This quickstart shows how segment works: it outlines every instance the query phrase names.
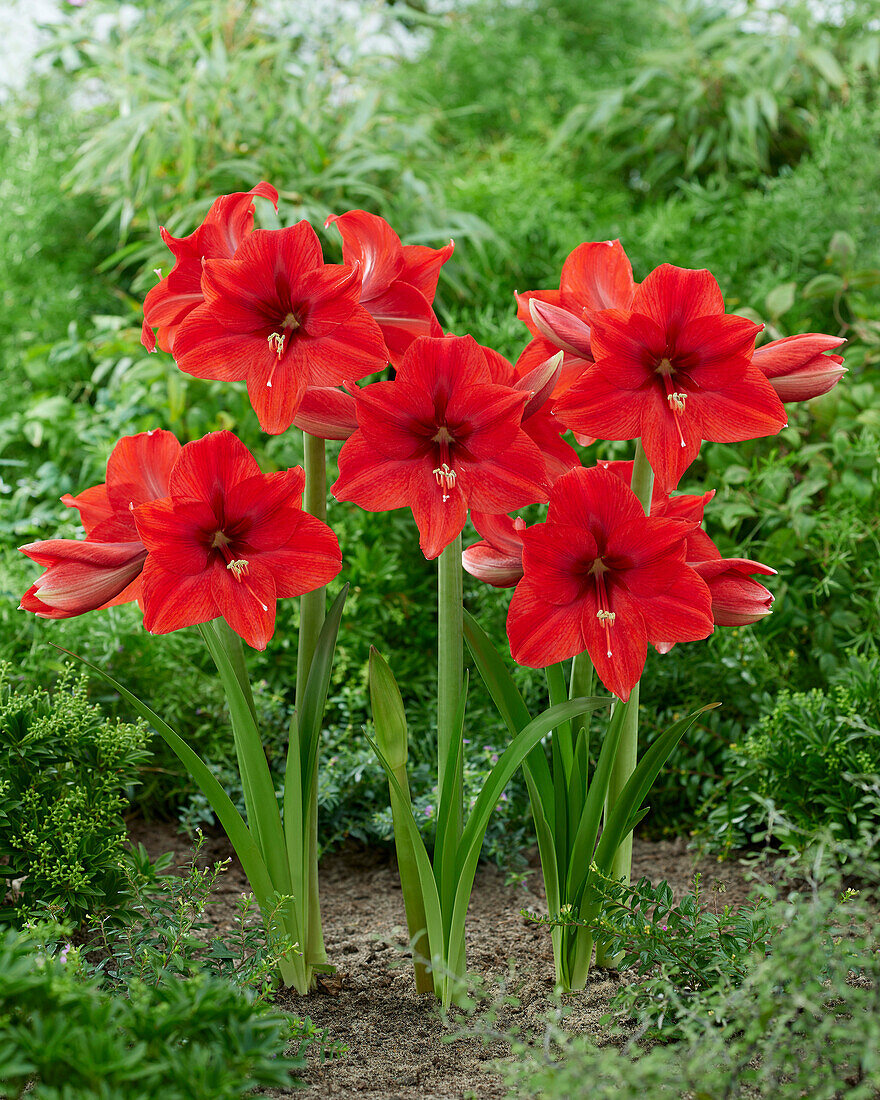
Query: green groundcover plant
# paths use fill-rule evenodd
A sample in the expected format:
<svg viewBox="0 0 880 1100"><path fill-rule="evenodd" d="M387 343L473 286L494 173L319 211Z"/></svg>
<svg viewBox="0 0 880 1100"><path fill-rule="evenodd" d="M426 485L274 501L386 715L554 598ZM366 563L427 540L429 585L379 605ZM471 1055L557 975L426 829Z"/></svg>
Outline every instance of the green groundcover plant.
<svg viewBox="0 0 880 1100"><path fill-rule="evenodd" d="M510 1086L509 1096L561 1100L581 1094L586 1081L593 1096L627 1100L645 1095L748 1098L873 1098L880 1087L880 948L872 902L823 874L798 895L771 894L738 913L696 914L694 894L671 906L666 889L643 882L614 901L608 913L633 971L627 971L607 1023L611 1042L566 1032L564 1008L548 1021L542 1043L530 1044L511 1036L513 1059L499 1066ZM873 882L873 870L866 864L864 874Z"/></svg>
<svg viewBox="0 0 880 1100"><path fill-rule="evenodd" d="M254 1004L252 994L228 980L202 972L184 977L166 974L158 984L132 979L122 992L114 992L80 966L76 953L55 939L58 929L39 925L30 931L0 931L0 1095L14 1099L25 1094L50 1100L185 1100L235 1100L258 1086L289 1086L292 1072L304 1065L301 1057L280 1054L296 1031L286 1015Z"/></svg>

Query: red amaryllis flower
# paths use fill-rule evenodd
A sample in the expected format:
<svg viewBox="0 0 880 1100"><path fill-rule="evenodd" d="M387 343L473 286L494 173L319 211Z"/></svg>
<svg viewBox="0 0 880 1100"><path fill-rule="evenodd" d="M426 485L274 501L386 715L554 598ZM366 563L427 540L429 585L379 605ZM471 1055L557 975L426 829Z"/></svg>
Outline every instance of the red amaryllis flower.
<svg viewBox="0 0 880 1100"><path fill-rule="evenodd" d="M686 538L686 562L706 581L712 600L712 615L716 626L739 626L755 622L770 613L774 596L763 585L752 579L752 575L776 575L776 570L759 562L747 559L723 559L713 540L698 524L702 524L704 508L715 495L714 490L698 495L680 494L669 497L655 481L652 495L651 516L686 520L690 529ZM599 465L620 477L628 486L631 482L633 462L603 462ZM672 648L672 643L657 643L658 651L666 653Z"/></svg>
<svg viewBox="0 0 880 1100"><path fill-rule="evenodd" d="M89 611L141 599L140 574L147 554L132 519L132 507L167 494L171 470L181 450L180 444L169 431L154 431L123 438L116 445L108 461L106 482L86 490L76 497L67 494L61 499L65 504L78 509L87 537L85 541L60 539L37 542L21 547L21 551L47 570L23 596L20 607L44 618L69 618Z"/></svg>
<svg viewBox="0 0 880 1100"><path fill-rule="evenodd" d="M277 209L277 190L266 182L261 182L249 192L220 196L212 205L203 223L191 234L182 238L174 238L162 227L160 231L163 240L176 258L170 273L148 292L144 304L144 320L142 330L142 343L149 352L155 351L157 345L166 352L173 352L174 340L179 324L190 311L203 302L201 287L202 259L232 258L239 244L253 230L254 212L253 196L268 198ZM159 330L154 337L153 328Z"/></svg>
<svg viewBox="0 0 880 1100"><path fill-rule="evenodd" d="M635 289L630 262L619 240L582 243L570 253L563 266L559 290L531 291L516 295L519 319L525 322L534 337L517 362L518 372L526 373L558 351L564 351L562 369L553 394L558 397L568 389L594 360L590 345L590 319L595 312L610 309L629 309Z"/></svg>
<svg viewBox="0 0 880 1100"><path fill-rule="evenodd" d="M548 498L542 454L520 425L529 393L494 383L481 348L470 336L461 337L418 338L406 352L394 382L376 382L356 391L358 429L342 447L339 458L340 476L331 490L339 501L352 501L370 512L410 506L420 532L420 545L427 559L435 558L463 529L468 508L497 514Z"/></svg>
<svg viewBox="0 0 880 1100"><path fill-rule="evenodd" d="M300 467L264 476L249 450L231 433L223 430L186 445L172 471L168 497L134 508L134 520L148 554L143 573L144 625L152 633L164 633L222 616L250 646L263 650L273 633L277 598L293 597L320 587L337 575L342 565L338 540L328 526L300 509L305 474Z"/></svg>
<svg viewBox="0 0 880 1100"><path fill-rule="evenodd" d="M432 308L440 267L452 256L454 241L439 250L424 246L403 246L398 236L385 220L362 210L353 210L339 216L329 216L324 227L335 224L343 237L343 263L360 266L362 278L360 302L379 324L392 362L396 367L412 341L420 336L442 336L442 331Z"/></svg>
<svg viewBox="0 0 880 1100"><path fill-rule="evenodd" d="M764 374L751 362L755 337L760 327L742 317L725 314L719 285L708 271L695 271L662 264L635 290L631 310L608 310L591 316L591 345L595 361L552 410L565 425L576 431L607 439L641 438L645 452L664 491L672 491L699 451L702 440L732 442L778 433L787 423L783 406Z"/></svg>
<svg viewBox="0 0 880 1100"><path fill-rule="evenodd" d="M601 680L610 691L625 700L642 674L649 642L698 640L712 633L711 601L706 583L684 562L688 525L680 520L646 517L635 494L615 474L597 467L571 470L552 487L546 523L536 525L522 532L524 575L511 600L507 624L511 652L517 663L542 668L587 650Z"/></svg>
<svg viewBox="0 0 880 1100"><path fill-rule="evenodd" d="M768 379L782 402L806 401L824 394L834 387L846 372L842 356L824 354L846 342L842 338L821 334L812 333L791 336L766 344L755 350L752 361Z"/></svg>
<svg viewBox="0 0 880 1100"><path fill-rule="evenodd" d="M471 518L483 539L466 548L462 554L462 565L465 570L478 579L495 587L504 588L516 586L523 577L522 555L523 551L522 533L526 528L525 521L519 517L514 518L508 515L491 515L472 513Z"/></svg>
<svg viewBox="0 0 880 1100"><path fill-rule="evenodd" d="M357 267L324 264L320 243L312 227L305 220L290 228L273 231L256 230L243 240L232 259L205 259L201 283L204 302L191 311L180 324L174 342L175 359L182 370L197 377L246 381L249 396L263 430L273 435L287 430L297 413L307 386L329 387L383 369L389 359L379 326L359 303L360 275Z"/></svg>

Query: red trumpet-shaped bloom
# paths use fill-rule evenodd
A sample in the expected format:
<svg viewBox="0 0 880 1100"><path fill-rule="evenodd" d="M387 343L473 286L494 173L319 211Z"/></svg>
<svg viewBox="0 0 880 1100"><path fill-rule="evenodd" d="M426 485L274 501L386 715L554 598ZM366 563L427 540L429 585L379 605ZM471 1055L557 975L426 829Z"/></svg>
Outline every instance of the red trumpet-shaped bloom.
<svg viewBox="0 0 880 1100"><path fill-rule="evenodd" d="M134 520L148 554L142 577L145 628L154 633L164 633L221 617L252 647L263 650L273 633L277 598L293 597L320 587L337 575L342 565L339 543L328 526L300 509L304 477L301 467L264 475L248 450L232 433L223 430L185 446L171 474L168 497L134 508Z"/></svg>
<svg viewBox="0 0 880 1100"><path fill-rule="evenodd" d="M507 624L512 656L519 664L542 668L587 650L604 685L624 701L641 676L649 642L698 640L712 633L711 601L707 585L685 561L687 524L681 520L646 517L636 496L614 473L597 468L572 470L559 479L551 490L547 521L522 531L524 575L511 600Z"/></svg>
<svg viewBox="0 0 880 1100"><path fill-rule="evenodd" d="M133 507L167 494L171 470L181 450L180 444L169 431L154 431L123 438L117 444L108 460L106 482L86 490L76 497L67 494L61 499L65 504L78 509L87 537L84 541L59 539L37 542L21 547L21 551L47 570L22 597L21 607L45 618L67 618L105 607L137 600L141 597L141 573L147 552L140 539L132 515Z"/></svg>
<svg viewBox="0 0 880 1100"><path fill-rule="evenodd" d="M526 373L560 350L564 352L562 369L553 394L558 397L573 385L594 359L590 345L590 321L593 314L606 309L629 309L635 290L631 264L619 240L582 243L570 253L563 265L559 289L531 291L516 295L519 319L525 322L534 338L520 356L516 366L521 373Z"/></svg>
<svg viewBox="0 0 880 1100"><path fill-rule="evenodd" d="M324 227L335 224L343 238L343 263L360 266L362 277L360 303L379 324L392 363L397 366L413 340L421 336L442 336L442 331L432 308L440 267L451 257L454 247L453 241L439 250L424 246L403 246L398 236L384 219L361 210L352 210L342 215L328 217Z"/></svg>
<svg viewBox="0 0 880 1100"><path fill-rule="evenodd" d="M277 190L268 183L262 182L248 192L220 196L212 205L203 223L187 237L174 238L162 227L160 231L163 240L176 258L170 273L148 292L144 304L144 318L141 341L149 352L155 351L156 345L166 352L173 352L175 334L182 320L204 300L201 289L202 259L232 258L242 240L253 230L254 212L253 196L268 198L277 209Z"/></svg>
<svg viewBox="0 0 880 1100"><path fill-rule="evenodd" d="M340 477L331 489L338 501L352 501L370 512L410 506L420 533L420 545L427 559L435 558L462 530L469 508L497 514L548 498L545 465L540 451L520 425L530 393L494 383L482 349L471 337L419 338L408 348L394 382L377 382L356 391L358 429L342 447L339 458Z"/></svg>
<svg viewBox="0 0 880 1100"><path fill-rule="evenodd" d="M777 433L786 425L786 414L770 382L751 361L759 327L743 317L725 314L720 288L710 273L661 265L636 289L630 310L606 310L591 317L591 346L595 361L554 407L554 412L569 429L601 438L622 440L641 437L645 452L663 490L672 491L698 454L702 440L733 442Z"/></svg>
<svg viewBox="0 0 880 1100"><path fill-rule="evenodd" d="M806 401L824 394L834 387L846 372L842 356L825 354L844 343L842 338L822 334L811 333L792 336L771 342L756 349L752 361L767 378L782 402Z"/></svg>
<svg viewBox="0 0 880 1100"><path fill-rule="evenodd" d="M175 337L174 352L179 368L194 376L228 381L246 380L249 396L263 430L273 435L287 430L296 415L308 386L330 387L384 368L389 357L378 325L359 303L361 275L357 267L324 264L320 243L312 227L304 220L293 227L272 231L255 230L242 241L232 259L205 259L200 287L205 300L184 318Z"/></svg>
<svg viewBox="0 0 880 1100"><path fill-rule="evenodd" d="M747 559L723 559L713 540L698 524L702 523L704 509L714 495L714 489L700 495L681 494L669 497L655 481L651 504L651 516L686 520L690 528L686 538L686 561L708 585L712 601L712 616L716 626L738 626L753 623L770 613L774 596L762 584L752 579L752 575L775 576L776 570L759 562ZM602 467L617 475L629 486L632 476L633 462L616 461L599 463ZM660 652L669 652L673 643L657 643Z"/></svg>

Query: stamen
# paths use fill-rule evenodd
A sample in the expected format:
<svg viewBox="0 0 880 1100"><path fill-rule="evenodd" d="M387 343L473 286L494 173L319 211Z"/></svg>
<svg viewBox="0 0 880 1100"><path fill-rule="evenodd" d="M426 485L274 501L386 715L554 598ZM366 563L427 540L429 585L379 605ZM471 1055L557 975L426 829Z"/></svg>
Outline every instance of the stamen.
<svg viewBox="0 0 880 1100"><path fill-rule="evenodd" d="M663 381L669 406L672 413L679 436L680 446L684 449L687 445L683 433L680 417L685 411L685 402L688 395L684 392L674 391L672 387L671 376L673 372L669 359L663 359L657 368L657 373L659 373Z"/></svg>
<svg viewBox="0 0 880 1100"><path fill-rule="evenodd" d="M242 575L248 575L249 563L246 559L228 560L226 568L232 571L237 580L241 580Z"/></svg>
<svg viewBox="0 0 880 1100"><path fill-rule="evenodd" d="M270 346L275 353L278 361L281 360L284 352L285 334L274 332L267 337L267 339ZM274 374L275 365L272 370L266 384L268 388L272 388L272 378Z"/></svg>
<svg viewBox="0 0 880 1100"><path fill-rule="evenodd" d="M440 467L436 468L432 471L437 483L443 490L442 501L445 502L449 499L451 490L454 489L456 480L456 472L448 466L447 462L443 462Z"/></svg>
<svg viewBox="0 0 880 1100"><path fill-rule="evenodd" d="M606 609L609 602L607 589L604 577L607 568L601 560L595 563L591 571L595 577L598 601L600 606L596 614L597 618L603 627L606 639L607 654L608 659L612 657L611 633L610 628L615 624L616 614Z"/></svg>

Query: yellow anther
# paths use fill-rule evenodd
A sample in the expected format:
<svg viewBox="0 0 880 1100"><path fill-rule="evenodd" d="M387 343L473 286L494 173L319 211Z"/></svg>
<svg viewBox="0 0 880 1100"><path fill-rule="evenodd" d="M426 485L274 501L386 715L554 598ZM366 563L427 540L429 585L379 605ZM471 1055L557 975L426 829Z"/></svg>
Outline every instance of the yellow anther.
<svg viewBox="0 0 880 1100"><path fill-rule="evenodd" d="M666 395L671 409L677 412L683 412L685 409L685 402L687 397L687 393L673 392Z"/></svg>
<svg viewBox="0 0 880 1100"><path fill-rule="evenodd" d="M601 622L606 622L610 625L613 625L616 618L616 613L605 610L598 610L596 613L597 619Z"/></svg>
<svg viewBox="0 0 880 1100"><path fill-rule="evenodd" d="M249 562L243 558L238 560L232 560L227 563L227 569L232 571L236 579L240 580L242 576L248 574Z"/></svg>
<svg viewBox="0 0 880 1100"><path fill-rule="evenodd" d="M277 358L281 359L284 351L285 335L275 332L274 332L267 337L268 342L276 354ZM267 384L271 385L271 381Z"/></svg>

